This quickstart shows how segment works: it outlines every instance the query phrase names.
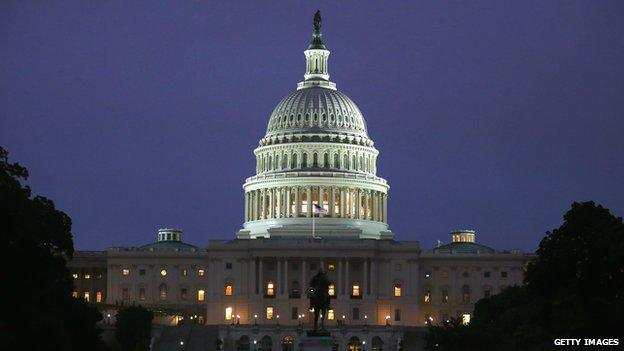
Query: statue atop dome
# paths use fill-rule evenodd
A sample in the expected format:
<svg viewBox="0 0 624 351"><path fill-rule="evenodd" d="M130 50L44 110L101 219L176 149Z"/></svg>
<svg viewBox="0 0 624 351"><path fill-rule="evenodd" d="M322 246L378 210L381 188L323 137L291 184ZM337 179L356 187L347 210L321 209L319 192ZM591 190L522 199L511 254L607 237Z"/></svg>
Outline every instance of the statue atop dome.
<svg viewBox="0 0 624 351"><path fill-rule="evenodd" d="M321 27L322 23L322 19L321 17L320 10L317 10L314 17L313 23L315 31L316 32L320 32Z"/></svg>

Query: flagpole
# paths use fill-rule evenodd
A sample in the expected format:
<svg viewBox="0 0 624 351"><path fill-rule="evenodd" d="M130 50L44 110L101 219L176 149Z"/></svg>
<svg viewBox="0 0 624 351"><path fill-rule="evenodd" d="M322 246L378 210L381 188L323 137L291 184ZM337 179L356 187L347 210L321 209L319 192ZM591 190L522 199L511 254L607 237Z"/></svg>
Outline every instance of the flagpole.
<svg viewBox="0 0 624 351"><path fill-rule="evenodd" d="M315 233L315 221L314 210L312 213L312 238L314 239L316 238Z"/></svg>

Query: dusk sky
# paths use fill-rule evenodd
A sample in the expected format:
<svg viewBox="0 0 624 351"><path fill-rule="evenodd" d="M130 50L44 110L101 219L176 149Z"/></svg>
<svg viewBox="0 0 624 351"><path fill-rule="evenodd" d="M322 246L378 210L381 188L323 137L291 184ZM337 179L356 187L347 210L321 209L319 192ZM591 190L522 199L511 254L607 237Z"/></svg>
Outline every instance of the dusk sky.
<svg viewBox="0 0 624 351"><path fill-rule="evenodd" d="M304 78L304 51L311 38L313 13L321 9L324 41L331 53L329 67L332 81L360 107L379 153L378 174L390 182L389 223L398 240L416 240L427 249L439 239L448 243L451 229L475 229L478 242L497 248L534 250L546 231L559 226L572 201L593 200L624 216L624 1L374 1L19 1L0 2L0 144L8 150L10 159L29 168L33 193L49 197L72 218L76 249L104 249L110 246L136 246L155 241L158 227L180 227L186 241L204 247L210 239L233 239L243 222L243 181L255 173L254 149L265 132L273 107Z"/></svg>

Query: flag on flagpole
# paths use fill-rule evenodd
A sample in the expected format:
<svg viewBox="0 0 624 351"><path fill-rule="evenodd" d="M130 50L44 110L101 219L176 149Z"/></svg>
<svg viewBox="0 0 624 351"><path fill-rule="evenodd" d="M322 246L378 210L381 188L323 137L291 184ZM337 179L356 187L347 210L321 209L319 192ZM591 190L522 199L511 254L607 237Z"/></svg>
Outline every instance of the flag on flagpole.
<svg viewBox="0 0 624 351"><path fill-rule="evenodd" d="M318 214L322 216L322 215L326 215L328 212L327 210L317 204L313 204L314 206L314 214Z"/></svg>

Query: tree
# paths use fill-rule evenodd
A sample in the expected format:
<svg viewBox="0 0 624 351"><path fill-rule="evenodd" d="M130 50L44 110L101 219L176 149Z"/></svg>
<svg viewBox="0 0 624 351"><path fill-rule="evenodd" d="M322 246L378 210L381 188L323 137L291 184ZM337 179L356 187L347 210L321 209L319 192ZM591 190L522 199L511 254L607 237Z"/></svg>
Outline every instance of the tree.
<svg viewBox="0 0 624 351"><path fill-rule="evenodd" d="M153 312L146 309L141 306L122 307L117 313L115 326L116 326L115 336L123 351L145 351L149 350L151 331L151 324L153 317Z"/></svg>
<svg viewBox="0 0 624 351"><path fill-rule="evenodd" d="M56 209L53 202L45 197L37 196L33 197L30 188L21 184L28 178L28 170L17 163L8 163L8 152L0 146L0 240L4 251L2 256L7 264L0 272L3 287L0 291L0 301L4 305L0 325L0 348L6 349L51 350L74 350L97 349L101 346L99 332L95 323L102 318L98 311L86 305L84 301L71 298L72 282L65 264L73 255L73 245L70 218L64 213Z"/></svg>
<svg viewBox="0 0 624 351"><path fill-rule="evenodd" d="M592 202L572 203L572 208L564 216L564 222L559 228L547 233L541 242L535 259L528 264L524 285L505 289L500 294L478 301L475 306L474 316L469 326L453 325L445 327L430 327L427 339L427 350L508 350L512 351L551 350L554 338L621 338L624 320L624 225L621 218L614 217L610 211Z"/></svg>

